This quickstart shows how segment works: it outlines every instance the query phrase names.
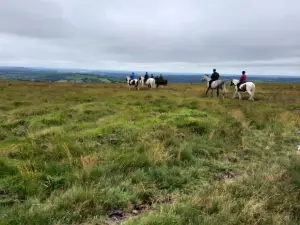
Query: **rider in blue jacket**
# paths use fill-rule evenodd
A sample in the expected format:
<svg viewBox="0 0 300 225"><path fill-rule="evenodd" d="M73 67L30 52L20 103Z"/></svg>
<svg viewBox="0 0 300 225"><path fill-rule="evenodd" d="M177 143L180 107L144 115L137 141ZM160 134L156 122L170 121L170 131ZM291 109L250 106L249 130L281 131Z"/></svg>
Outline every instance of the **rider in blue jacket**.
<svg viewBox="0 0 300 225"><path fill-rule="evenodd" d="M134 78L134 73L132 73L132 75L130 77L131 80L135 79Z"/></svg>

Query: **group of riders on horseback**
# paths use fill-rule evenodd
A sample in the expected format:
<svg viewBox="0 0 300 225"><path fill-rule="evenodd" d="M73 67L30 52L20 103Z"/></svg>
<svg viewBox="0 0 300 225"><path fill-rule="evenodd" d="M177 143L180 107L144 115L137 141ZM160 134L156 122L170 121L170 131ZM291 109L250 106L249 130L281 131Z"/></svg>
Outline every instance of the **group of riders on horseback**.
<svg viewBox="0 0 300 225"><path fill-rule="evenodd" d="M135 77L135 75L133 72L129 78L127 75L126 80L128 84L130 89L130 86L135 86L137 90L140 83L143 87L145 85L149 87L147 88L154 87L155 85L156 89L159 85L167 85L168 81L163 78L162 74L159 76L154 77L152 73L150 77L149 76L147 71L145 75L146 76L139 76L137 80Z"/></svg>
<svg viewBox="0 0 300 225"><path fill-rule="evenodd" d="M247 77L245 71L242 71L242 74L240 78L238 84L237 82L237 87L239 91L245 91L245 86L243 86L243 89L240 89L240 86L245 83L246 83ZM211 80L209 82L209 88L211 88L211 83L214 81L219 80L220 75L218 74L220 73L216 72L216 69L213 69L213 72L211 76Z"/></svg>
<svg viewBox="0 0 300 225"><path fill-rule="evenodd" d="M148 79L151 78L155 79L156 83L155 81L156 85L164 85L168 82L167 81L166 79L165 81L163 77L161 73L160 76L158 76L154 77L152 73L150 77L149 76L147 71L144 77L144 82L147 82ZM130 77L131 81L132 80L136 79L134 78L135 76L133 72L132 75ZM138 80L141 81L143 78L140 76Z"/></svg>
<svg viewBox="0 0 300 225"><path fill-rule="evenodd" d="M130 77L128 75L126 78L128 84L129 90L131 86L135 86L136 89L139 89L138 85L141 83L143 87L144 85L148 86L148 88L152 87L156 87L156 88L160 85L167 85L168 81L163 78L162 75L154 77L152 73L150 77L149 76L147 72L146 72L145 76L141 76L137 79L135 79L134 74L133 72ZM240 100L241 96L240 92L247 92L250 96L249 100L250 100L254 101L253 96L254 98L255 87L254 83L250 82L247 82L247 78L246 73L245 71L242 71L242 75L241 75L239 80L237 79L232 79L231 82L230 86L235 86L235 93L233 97L234 99L237 94L238 94ZM218 72L216 72L216 69L213 69L213 72L210 78L208 75L204 75L201 81L207 80L207 85L206 96L211 88L213 95L213 90L217 90L217 94L219 97L219 89L221 89L223 97L224 99L225 95L226 89L225 81L219 80L220 76Z"/></svg>
<svg viewBox="0 0 300 225"><path fill-rule="evenodd" d="M230 86L235 86L235 93L233 97L234 99L237 94L238 94L240 100L241 96L240 92L247 92L250 96L249 100L250 100L254 101L253 97L254 97L255 88L255 84L251 82L247 82L247 78L246 73L245 71L242 71L242 75L241 75L239 80L237 79L232 79L231 82ZM216 72L216 69L213 69L213 72L210 78L208 75L204 75L202 81L206 80L207 82L207 87L206 96L210 88L211 90L217 89L217 95L219 95L219 89L223 90L222 91L223 97L224 99L226 90L225 84L225 81L219 80L220 76L218 72Z"/></svg>

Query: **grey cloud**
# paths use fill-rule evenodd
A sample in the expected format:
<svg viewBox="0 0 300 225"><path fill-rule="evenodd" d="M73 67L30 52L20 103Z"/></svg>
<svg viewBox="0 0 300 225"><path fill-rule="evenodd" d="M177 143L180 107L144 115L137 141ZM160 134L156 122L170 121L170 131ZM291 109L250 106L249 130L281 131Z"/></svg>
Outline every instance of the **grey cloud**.
<svg viewBox="0 0 300 225"><path fill-rule="evenodd" d="M35 0L24 1L18 0L0 2L0 49L2 56L8 57L0 57L0 64L16 62L27 64L39 64L74 66L113 69L119 68L157 70L200 71L215 67L225 71L240 72L240 68L245 67L253 71L267 73L278 72L280 68L295 74L300 68L296 59L300 59L300 29L298 25L300 21L300 3L296 0L266 0L262 1L216 0L209 1L199 0L170 0L162 1L156 0L148 1L130 0L126 1L120 0L66 0L62 1L56 0L49 1Z"/></svg>
<svg viewBox="0 0 300 225"><path fill-rule="evenodd" d="M19 1L21 0L5 0L0 2L0 32L4 33L21 35L22 36L28 36L38 38L52 38L63 37L71 35L72 25L66 21L62 14L63 12L61 8L58 4L55 4L49 1L33 0Z"/></svg>

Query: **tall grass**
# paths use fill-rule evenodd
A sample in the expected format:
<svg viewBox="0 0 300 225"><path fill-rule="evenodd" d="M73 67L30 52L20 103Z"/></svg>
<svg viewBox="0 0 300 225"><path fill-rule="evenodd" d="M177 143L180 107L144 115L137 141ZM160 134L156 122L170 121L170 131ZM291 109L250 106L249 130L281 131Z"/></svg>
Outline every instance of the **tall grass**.
<svg viewBox="0 0 300 225"><path fill-rule="evenodd" d="M11 82L9 86L5 82L1 83L0 110L0 224L99 224L114 223L113 217L126 224L300 224L300 156L296 154L296 145L300 143L300 137L294 130L300 128L300 97L300 84L259 84L255 103L246 100L207 98L203 97L204 86L200 84L174 84L154 90L131 91L119 84L60 84Z"/></svg>

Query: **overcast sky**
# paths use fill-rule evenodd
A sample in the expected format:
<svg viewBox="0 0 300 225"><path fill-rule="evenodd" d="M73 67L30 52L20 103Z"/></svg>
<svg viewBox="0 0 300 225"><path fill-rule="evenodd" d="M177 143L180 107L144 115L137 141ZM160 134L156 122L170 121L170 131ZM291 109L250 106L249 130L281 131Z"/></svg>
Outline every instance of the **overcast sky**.
<svg viewBox="0 0 300 225"><path fill-rule="evenodd" d="M243 69L249 74L281 74L300 75L300 0L294 0L149 0L0 0L0 66L36 66L78 68L157 71L184 72L211 72L214 67L221 73L240 73Z"/></svg>

